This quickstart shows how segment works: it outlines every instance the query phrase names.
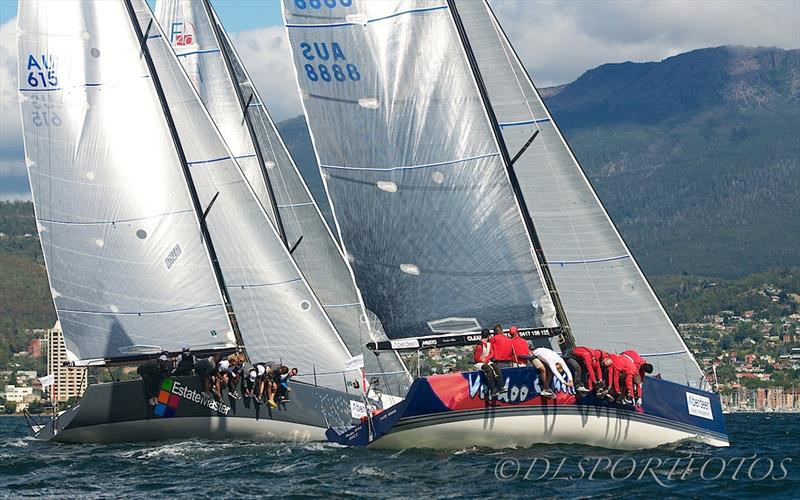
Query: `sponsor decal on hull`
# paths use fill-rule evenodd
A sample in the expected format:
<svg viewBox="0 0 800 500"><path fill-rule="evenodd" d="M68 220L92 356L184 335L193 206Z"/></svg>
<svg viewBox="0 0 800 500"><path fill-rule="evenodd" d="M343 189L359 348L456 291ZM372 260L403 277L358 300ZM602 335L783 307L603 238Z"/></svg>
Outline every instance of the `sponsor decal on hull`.
<svg viewBox="0 0 800 500"><path fill-rule="evenodd" d="M166 378L163 383L157 399L158 401L154 409L154 415L165 418L175 417L180 401L185 400L206 407L222 415L227 416L231 409L228 405L207 397L200 392L192 389L170 378Z"/></svg>

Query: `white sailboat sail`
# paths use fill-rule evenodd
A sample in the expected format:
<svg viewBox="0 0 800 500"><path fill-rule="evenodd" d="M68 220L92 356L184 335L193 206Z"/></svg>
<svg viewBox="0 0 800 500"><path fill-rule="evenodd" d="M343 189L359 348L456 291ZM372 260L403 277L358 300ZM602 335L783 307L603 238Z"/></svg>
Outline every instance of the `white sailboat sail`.
<svg viewBox="0 0 800 500"><path fill-rule="evenodd" d="M239 110L238 98L226 74L226 67L212 28L206 19L202 0L193 1L156 2L154 12L176 54L198 93L228 145L261 203L274 223L276 219L270 194L246 125Z"/></svg>
<svg viewBox="0 0 800 500"><path fill-rule="evenodd" d="M705 380L695 360L669 319L562 136L486 1L456 0L459 14L465 28L509 152L513 157L536 132L535 139L515 163L514 167L573 333L578 343L616 352L633 349L645 355L663 377L670 380L697 385Z"/></svg>
<svg viewBox="0 0 800 500"><path fill-rule="evenodd" d="M378 316L389 338L475 330L497 323L522 327L556 326L554 308L542 285L542 278L498 147L445 1L441 1L338 2L284 2L284 14L301 94L314 145L339 232L367 308Z"/></svg>
<svg viewBox="0 0 800 500"><path fill-rule="evenodd" d="M135 0L134 4L137 17L143 32L150 31L148 46L173 116L195 187L207 214L205 221L212 238L225 283L248 354L254 360L286 360L307 376L317 372L319 385L342 389L341 373L343 364L351 355L344 344L292 259L282 241L203 104L144 0Z"/></svg>
<svg viewBox="0 0 800 500"><path fill-rule="evenodd" d="M255 165L249 170L242 165L251 184L261 186L259 198L264 208L276 206L287 243L292 249L292 256L350 351L359 353L365 343L372 340L368 323L361 320L363 308L349 269L319 210L277 131L265 106L219 20L198 0L157 0L155 10L157 17L208 110L230 148L235 143L242 155L250 155ZM405 369L394 353L377 356L369 355L366 360L368 374L381 374L384 388L404 393L408 379ZM255 154L257 146L264 161L264 169L260 168ZM251 139L247 126L252 126L256 145ZM244 104L247 109L249 125L245 120L242 110ZM212 23L212 17L218 28L219 38ZM238 85L241 98L237 95L234 85ZM227 66L225 56L229 60L231 72Z"/></svg>
<svg viewBox="0 0 800 500"><path fill-rule="evenodd" d="M124 357L162 349L178 350L184 346L210 348L236 345L201 234L196 214L162 112L128 16L121 2L52 1L34 0L19 4L18 29L19 87L26 159L39 231L53 297L69 352L79 359Z"/></svg>

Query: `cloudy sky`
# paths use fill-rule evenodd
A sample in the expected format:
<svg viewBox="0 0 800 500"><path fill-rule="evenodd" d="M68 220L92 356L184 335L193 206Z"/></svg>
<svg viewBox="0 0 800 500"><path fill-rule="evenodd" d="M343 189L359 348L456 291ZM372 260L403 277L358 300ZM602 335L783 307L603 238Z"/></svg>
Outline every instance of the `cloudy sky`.
<svg viewBox="0 0 800 500"><path fill-rule="evenodd" d="M800 0L659 0L490 0L500 20L538 86L547 86L571 82L587 70L607 62L654 61L694 49L722 45L774 46L788 48L800 48ZM285 33L281 25L280 4L275 0L212 0L276 120L280 120L301 114ZM30 198L23 158L16 85L16 44L15 40L16 0L0 0L0 199Z"/></svg>

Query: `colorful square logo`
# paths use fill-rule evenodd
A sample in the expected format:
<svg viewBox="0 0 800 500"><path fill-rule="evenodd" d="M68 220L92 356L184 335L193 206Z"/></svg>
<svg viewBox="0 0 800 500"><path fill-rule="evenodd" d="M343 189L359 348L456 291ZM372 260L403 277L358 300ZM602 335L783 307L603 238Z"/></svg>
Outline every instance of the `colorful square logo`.
<svg viewBox="0 0 800 500"><path fill-rule="evenodd" d="M154 409L155 415L167 418L172 417L175 415L177 407L180 401L180 397L170 393L173 386L173 381L170 379L165 379L163 383L157 399L158 401Z"/></svg>

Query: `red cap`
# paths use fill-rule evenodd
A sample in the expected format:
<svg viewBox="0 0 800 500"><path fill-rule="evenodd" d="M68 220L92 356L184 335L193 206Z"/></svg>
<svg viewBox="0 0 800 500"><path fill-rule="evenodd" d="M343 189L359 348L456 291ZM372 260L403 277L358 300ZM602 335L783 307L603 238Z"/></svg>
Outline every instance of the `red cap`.
<svg viewBox="0 0 800 500"><path fill-rule="evenodd" d="M509 332L511 336L516 336L518 333L518 329L516 326L512 326L509 328Z"/></svg>

